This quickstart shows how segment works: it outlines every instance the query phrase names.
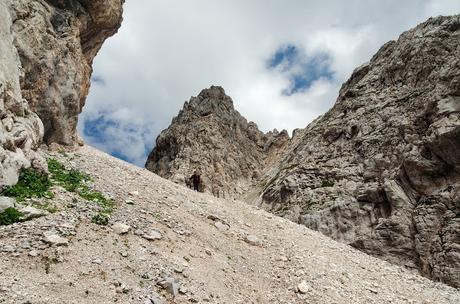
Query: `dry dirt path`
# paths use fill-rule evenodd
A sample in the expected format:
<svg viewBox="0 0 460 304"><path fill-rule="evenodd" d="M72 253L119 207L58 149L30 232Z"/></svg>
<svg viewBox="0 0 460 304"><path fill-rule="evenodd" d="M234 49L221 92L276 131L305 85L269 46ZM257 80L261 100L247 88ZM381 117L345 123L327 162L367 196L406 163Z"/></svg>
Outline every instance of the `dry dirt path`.
<svg viewBox="0 0 460 304"><path fill-rule="evenodd" d="M87 146L74 153L53 155L69 166L89 173L93 179L94 188L113 198L117 204L110 223L123 223L130 226L130 231L119 235L112 226L101 226L91 223L91 216L94 211L73 194L56 188L55 202L63 206L60 211L31 221L0 227L0 303L156 303L284 303L422 303L427 304L460 303L460 291L424 278L399 267L369 256L308 229L238 201L221 200L206 194L197 193L163 179L148 171L129 164ZM42 242L45 231L52 231L68 240L68 246L51 246Z"/></svg>

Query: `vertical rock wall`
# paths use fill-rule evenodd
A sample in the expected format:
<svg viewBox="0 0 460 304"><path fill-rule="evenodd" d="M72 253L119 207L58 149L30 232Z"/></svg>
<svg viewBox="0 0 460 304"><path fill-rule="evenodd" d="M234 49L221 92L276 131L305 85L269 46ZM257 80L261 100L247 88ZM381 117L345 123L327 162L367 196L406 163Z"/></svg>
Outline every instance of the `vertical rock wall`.
<svg viewBox="0 0 460 304"><path fill-rule="evenodd" d="M42 141L69 146L75 145L77 141L76 128L78 116L82 109L89 89L92 70L91 63L105 40L116 32L121 23L123 0L2 0L0 8L1 17L0 24L0 120L0 160L2 167L0 173L0 187L15 183L20 169L34 164L43 170L46 166L36 152Z"/></svg>
<svg viewBox="0 0 460 304"><path fill-rule="evenodd" d="M0 188L6 185L10 185L17 182L18 172L22 167L29 167L33 164L37 167L43 169L43 159L36 151L41 141L44 132L42 123L36 114L31 111L27 101L23 99L20 87L20 78L24 76L18 54L13 44L12 27L12 20L6 1L0 2Z"/></svg>

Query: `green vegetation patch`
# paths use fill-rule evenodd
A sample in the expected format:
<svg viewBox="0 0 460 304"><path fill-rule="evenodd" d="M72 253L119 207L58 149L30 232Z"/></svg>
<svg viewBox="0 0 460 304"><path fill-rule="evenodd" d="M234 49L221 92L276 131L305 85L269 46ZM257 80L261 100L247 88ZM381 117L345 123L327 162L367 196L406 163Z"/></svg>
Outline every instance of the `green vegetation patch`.
<svg viewBox="0 0 460 304"><path fill-rule="evenodd" d="M53 193L49 191L49 190L52 185L52 183L47 175L36 171L32 169L23 169L20 173L19 179L17 184L13 186L9 186L4 189L1 195L10 197L14 197L16 201L21 202L29 198L35 197L42 198L40 197L52 198L54 197Z"/></svg>
<svg viewBox="0 0 460 304"><path fill-rule="evenodd" d="M23 214L14 208L11 207L4 210L4 211L0 213L0 225L9 225L21 221Z"/></svg>
<svg viewBox="0 0 460 304"><path fill-rule="evenodd" d="M109 214L103 213L104 212L99 212L92 217L92 222L96 224L104 226L108 225L109 221Z"/></svg>
<svg viewBox="0 0 460 304"><path fill-rule="evenodd" d="M49 170L52 175L53 181L64 188L68 191L78 193L80 197L88 201L96 203L101 206L101 210L92 218L92 222L101 225L108 225L110 215L113 211L114 203L112 200L107 198L100 192L91 190L87 184L91 179L89 175L74 169L67 170L64 165L53 159L49 159L48 164Z"/></svg>
<svg viewBox="0 0 460 304"><path fill-rule="evenodd" d="M93 222L102 225L107 225L111 214L114 208L114 204L113 200L106 198L101 192L90 190L87 184L91 179L89 175L80 171L73 169L68 169L56 159L50 158L47 162L50 175L43 174L31 169L23 169L20 174L18 184L8 187L0 194L4 196L14 197L19 203L29 198L53 198L54 194L49 190L53 186L61 186L67 191L76 193L85 200L96 203L102 208L92 219ZM13 210L6 210L1 215L0 224L4 225L15 222L20 220L21 214L13 208ZM39 207L52 213L58 212L58 208L55 205L49 204Z"/></svg>
<svg viewBox="0 0 460 304"><path fill-rule="evenodd" d="M54 183L61 186L68 191L73 192L77 192L77 190L83 186L85 182L87 182L91 180L89 175L74 169L69 169L71 170L66 169L64 165L60 163L57 160L49 158L48 161L48 167L51 174L51 177Z"/></svg>

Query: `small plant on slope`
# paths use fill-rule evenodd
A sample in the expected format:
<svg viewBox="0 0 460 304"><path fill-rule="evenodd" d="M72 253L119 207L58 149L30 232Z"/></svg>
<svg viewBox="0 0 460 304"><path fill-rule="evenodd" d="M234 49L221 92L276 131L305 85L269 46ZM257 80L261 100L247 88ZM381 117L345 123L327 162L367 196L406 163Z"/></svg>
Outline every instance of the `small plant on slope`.
<svg viewBox="0 0 460 304"><path fill-rule="evenodd" d="M53 193L49 191L52 184L48 176L32 169L23 169L20 173L19 179L17 184L13 186L9 186L0 194L9 197L13 197L19 202L21 202L28 198L37 197L41 198L42 197L50 198L54 197Z"/></svg>
<svg viewBox="0 0 460 304"><path fill-rule="evenodd" d="M0 225L9 225L18 222L20 222L23 214L14 208L11 207L4 210L4 211L0 213Z"/></svg>

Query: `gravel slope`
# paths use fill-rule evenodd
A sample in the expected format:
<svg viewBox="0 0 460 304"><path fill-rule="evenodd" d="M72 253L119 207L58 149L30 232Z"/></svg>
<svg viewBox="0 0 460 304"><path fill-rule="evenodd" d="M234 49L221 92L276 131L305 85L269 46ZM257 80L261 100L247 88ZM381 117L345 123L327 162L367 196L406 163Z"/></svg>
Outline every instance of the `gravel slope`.
<svg viewBox="0 0 460 304"><path fill-rule="evenodd" d="M131 228L127 234L118 234L112 226L99 226L90 222L95 207L63 189L55 189L54 203L60 207L60 211L34 220L0 228L0 303L244 303L460 303L460 291L439 283L433 282L402 268L369 256L308 229L238 201L226 201L204 194L196 193L161 178L148 171L129 164L87 146L74 153L53 155L70 166L89 173L93 177L95 189L115 199L117 205L110 224L122 222ZM43 233L50 231L67 239L68 246L51 246L43 241ZM148 240L145 236L158 237L158 231L162 239Z"/></svg>

